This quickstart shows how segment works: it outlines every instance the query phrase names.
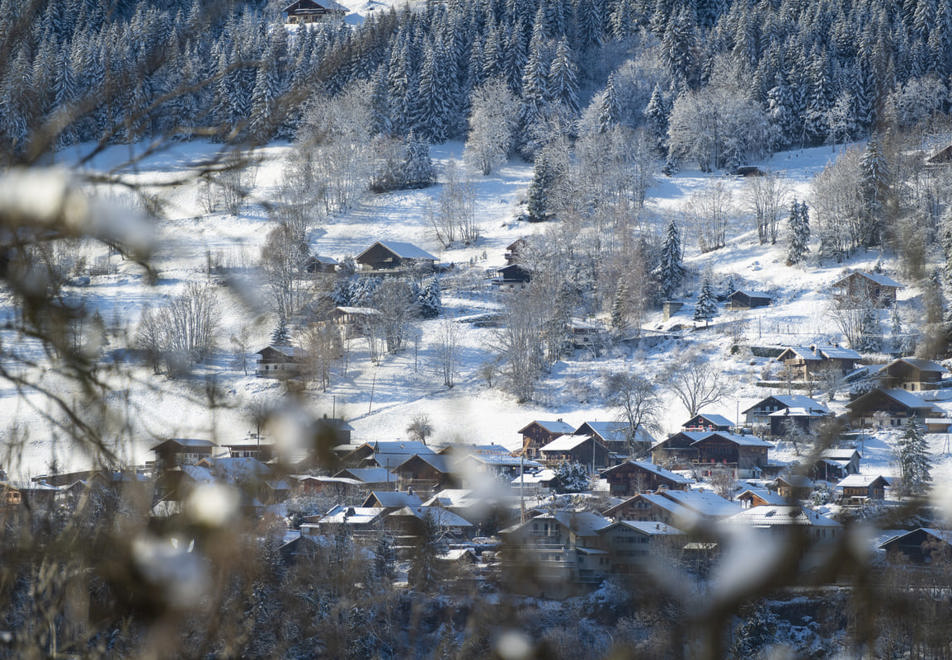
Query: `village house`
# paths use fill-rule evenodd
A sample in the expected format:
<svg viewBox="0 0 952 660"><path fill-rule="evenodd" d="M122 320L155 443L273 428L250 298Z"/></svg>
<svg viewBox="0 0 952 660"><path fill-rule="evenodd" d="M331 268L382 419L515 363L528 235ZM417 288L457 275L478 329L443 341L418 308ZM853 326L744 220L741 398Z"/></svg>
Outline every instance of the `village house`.
<svg viewBox="0 0 952 660"><path fill-rule="evenodd" d="M5 509L14 509L19 507L23 502L22 494L19 488L8 482L0 482L0 510Z"/></svg>
<svg viewBox="0 0 952 660"><path fill-rule="evenodd" d="M345 468L332 475L336 478L342 478L351 479L360 484L367 489L378 490L383 489L390 490L394 489L397 485L399 478L394 472L382 467L355 467L351 468Z"/></svg>
<svg viewBox="0 0 952 660"><path fill-rule="evenodd" d="M770 416L775 413L793 410L816 415L823 417L831 414L829 409L824 405L807 396L798 394L790 395L777 394L768 396L742 412L745 417L745 424L752 427L769 427L772 434L777 418ZM804 430L810 428L805 425Z"/></svg>
<svg viewBox="0 0 952 660"><path fill-rule="evenodd" d="M560 436L573 434L575 429L560 418L554 421L544 420L534 420L517 432L523 436L523 446L521 452L531 459L540 459L540 449Z"/></svg>
<svg viewBox="0 0 952 660"><path fill-rule="evenodd" d="M381 314L379 310L369 307L347 306L339 306L334 308L331 317L338 326L340 330L342 340L366 336L369 328L379 321Z"/></svg>
<svg viewBox="0 0 952 660"><path fill-rule="evenodd" d="M350 467L378 467L385 468L391 471L415 455L435 455L434 450L422 442L405 440L407 441L377 441L360 445L355 449L341 458L342 465Z"/></svg>
<svg viewBox="0 0 952 660"><path fill-rule="evenodd" d="M911 418L921 419L928 418L944 418L945 414L943 410L908 391L900 389L887 389L877 388L866 393L846 404L850 421L853 426L864 428L878 426L881 422L887 426L898 427Z"/></svg>
<svg viewBox="0 0 952 660"><path fill-rule="evenodd" d="M284 379L298 377L301 373L305 358L305 354L300 348L287 345L270 345L256 352L259 357L256 368L257 377Z"/></svg>
<svg viewBox="0 0 952 660"><path fill-rule="evenodd" d="M651 492L664 488L683 489L689 486L693 481L680 475L661 468L651 463L631 460L627 460L619 464L609 468L601 473L600 477L608 481L611 496L629 497L641 492Z"/></svg>
<svg viewBox="0 0 952 660"><path fill-rule="evenodd" d="M786 347L777 358L792 375L795 379L807 381L815 379L828 370L844 375L854 370L856 363L862 358L856 351L835 346L823 347L819 346L801 347Z"/></svg>
<svg viewBox="0 0 952 660"><path fill-rule="evenodd" d="M523 237L518 239L507 246L506 251L504 256L507 264L515 264L520 260L522 251L523 251L528 247L528 243L527 239Z"/></svg>
<svg viewBox="0 0 952 660"><path fill-rule="evenodd" d="M532 473L526 472L516 477L511 481L510 486L515 492L528 497L541 497L546 495L555 490L556 472L551 469L543 469Z"/></svg>
<svg viewBox="0 0 952 660"><path fill-rule="evenodd" d="M531 280L531 274L529 270L521 265L517 264L511 264L494 270L495 274L491 281L492 285L502 290L520 288L524 288Z"/></svg>
<svg viewBox="0 0 952 660"><path fill-rule="evenodd" d="M894 562L921 564L941 563L946 565L952 558L952 531L933 528L918 528L918 529L903 533L893 537L881 544L880 548L885 551L888 559Z"/></svg>
<svg viewBox="0 0 952 660"><path fill-rule="evenodd" d="M422 504L426 507L439 507L455 513L476 526L481 536L494 534L501 528L512 524L520 518L519 499L508 493L501 496L484 491L475 491L468 489L444 489L435 494Z"/></svg>
<svg viewBox="0 0 952 660"><path fill-rule="evenodd" d="M650 558L667 561L673 564L679 561L681 549L687 539L684 532L662 522L621 520L601 528L597 530L599 547L608 554L608 572L613 575L630 575L654 569L658 564Z"/></svg>
<svg viewBox="0 0 952 660"><path fill-rule="evenodd" d="M774 446L755 436L731 433L724 431L682 431L654 445L651 450L652 463L671 469L691 469L701 472L703 476L708 476L716 469L731 469L737 478L757 477L767 465L768 450Z"/></svg>
<svg viewBox="0 0 952 660"><path fill-rule="evenodd" d="M901 284L881 273L865 272L858 271L849 274L833 283L834 299L841 307L862 307L868 305L878 308L892 307L896 303L898 289L902 288Z"/></svg>
<svg viewBox="0 0 952 660"><path fill-rule="evenodd" d="M722 431L729 432L734 425L731 420L721 415L715 414L700 413L685 422L682 426L682 431Z"/></svg>
<svg viewBox="0 0 952 660"><path fill-rule="evenodd" d="M347 534L357 539L365 538L375 535L383 526L383 521L388 512L386 509L371 507L352 507L340 505L334 507L316 521L303 523L301 527L301 536L335 536L343 527Z"/></svg>
<svg viewBox="0 0 952 660"><path fill-rule="evenodd" d="M450 467L449 462L446 456L434 453L426 454L414 454L392 470L400 479L400 488L406 490L411 489L423 495L427 495L442 488L458 486L458 480L454 472Z"/></svg>
<svg viewBox="0 0 952 660"><path fill-rule="evenodd" d="M463 454L451 454L450 458L454 471L461 480L463 484L467 486L470 482L485 483L484 475L490 475L507 483L524 471L535 471L543 467L542 463L519 456L513 456L508 453L490 453L475 452Z"/></svg>
<svg viewBox="0 0 952 660"><path fill-rule="evenodd" d="M608 553L600 548L599 530L611 524L610 520L590 512L559 511L552 514L543 514L498 532L503 542L503 561L513 585L519 591L541 591L546 594L564 593L568 583L599 581L609 570Z"/></svg>
<svg viewBox="0 0 952 660"><path fill-rule="evenodd" d="M435 256L408 242L402 242L388 241L377 241L357 256L355 260L360 266L373 271L393 271L397 269L403 270L408 269L430 271L434 269L437 260Z"/></svg>
<svg viewBox="0 0 952 660"><path fill-rule="evenodd" d="M741 510L741 506L710 491L676 490L663 490L656 493L641 493L605 510L602 514L615 520L629 520L662 522L682 530L690 531L698 527L705 527L718 520L735 514Z"/></svg>
<svg viewBox="0 0 952 660"><path fill-rule="evenodd" d="M422 505L422 501L418 495L411 491L404 492L396 491L372 491L360 506L364 508L381 508L390 512L395 511L407 506L417 507Z"/></svg>
<svg viewBox="0 0 952 660"><path fill-rule="evenodd" d="M785 474L778 477L768 485L772 490L776 491L778 495L786 500L801 500L808 499L812 494L814 487L813 481L804 475L796 474Z"/></svg>
<svg viewBox="0 0 952 660"><path fill-rule="evenodd" d="M283 10L287 17L286 22L291 25L302 25L343 18L348 12L347 8L331 0L296 0Z"/></svg>
<svg viewBox="0 0 952 660"><path fill-rule="evenodd" d="M357 504L368 486L352 478L302 474L304 475L289 475L288 480L292 488L292 492L303 495L311 495L322 494L337 502L345 502L349 504Z"/></svg>
<svg viewBox="0 0 952 660"><path fill-rule="evenodd" d="M605 445L609 451L618 456L629 456L632 450L648 450L655 442L655 438L645 429L643 425L639 425L632 439L633 448L628 446L628 438L629 426L628 422L612 421L594 421L585 422L574 431L573 435L590 436L595 437Z"/></svg>
<svg viewBox="0 0 952 660"><path fill-rule="evenodd" d="M331 257L318 255L312 255L307 258L304 264L303 268L306 273L313 274L325 273L326 274L332 274L337 270L339 263Z"/></svg>
<svg viewBox="0 0 952 660"><path fill-rule="evenodd" d="M777 536L790 538L796 530L802 530L806 535L805 540L809 543L825 543L834 540L842 531L842 524L802 506L785 504L750 507L727 519L725 524L742 525L761 532Z"/></svg>
<svg viewBox="0 0 952 660"><path fill-rule="evenodd" d="M206 458L211 457L214 450L218 448L217 444L209 440L190 438L170 438L154 446L150 449L156 456L156 465L157 471L183 465L194 465Z"/></svg>
<svg viewBox="0 0 952 660"><path fill-rule="evenodd" d="M880 369L876 376L883 388L896 388L911 391L933 390L937 388L946 370L942 365L929 360L914 358L900 358L891 362Z"/></svg>
<svg viewBox="0 0 952 660"><path fill-rule="evenodd" d="M778 505L786 504L787 500L776 492L763 488L757 488L751 487L746 489L735 498L743 508L747 508L759 506Z"/></svg>
<svg viewBox="0 0 952 660"><path fill-rule="evenodd" d="M544 463L550 467L554 467L566 462L582 464L590 475L609 465L610 454L607 448L593 436L563 435L540 448L540 454Z"/></svg>
<svg viewBox="0 0 952 660"><path fill-rule="evenodd" d="M247 437L240 441L231 443L223 443L222 447L228 449L230 456L234 458L253 458L263 462L269 462L274 456L274 444L265 440L257 434L251 433Z"/></svg>
<svg viewBox="0 0 952 660"><path fill-rule="evenodd" d="M839 482L836 487L842 490L841 503L847 505L863 505L870 501L883 501L885 497L885 488L891 485L890 481L881 475L850 474Z"/></svg>
<svg viewBox="0 0 952 660"><path fill-rule="evenodd" d="M812 472L814 479L826 481L838 481L850 474L859 473L861 456L858 450L851 448L829 448L822 451L814 465Z"/></svg>
<svg viewBox="0 0 952 660"><path fill-rule="evenodd" d="M727 297L727 310L746 310L769 306L773 300L767 296L753 294L742 290L736 290Z"/></svg>
<svg viewBox="0 0 952 660"><path fill-rule="evenodd" d="M448 510L434 506L407 506L387 515L383 522L383 528L394 536L395 542L411 550L419 544L419 539L423 538L425 531L426 519L432 524L443 541L461 541L472 538L476 528L471 522Z"/></svg>

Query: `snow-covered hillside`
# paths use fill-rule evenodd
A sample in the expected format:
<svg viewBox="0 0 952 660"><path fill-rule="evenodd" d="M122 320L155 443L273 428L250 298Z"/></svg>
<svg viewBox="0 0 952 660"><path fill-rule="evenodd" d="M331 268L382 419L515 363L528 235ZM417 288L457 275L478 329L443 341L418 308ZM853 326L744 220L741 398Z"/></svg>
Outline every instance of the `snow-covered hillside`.
<svg viewBox="0 0 952 660"><path fill-rule="evenodd" d="M308 390L304 404L317 414L334 412L352 421L358 441L404 438L408 422L419 413L430 415L437 441L456 439L518 446L518 429L534 418L563 418L571 424L616 418L617 411L605 406L602 393L603 377L614 370L658 373L690 346L707 354L733 383L730 395L708 410L732 418L770 392L755 385L769 360L742 352L732 356L729 348L736 342L760 345L830 343L843 340L826 313L829 287L845 267L870 268L879 260L890 270L891 255L861 251L847 263L785 266L785 242L762 246L743 204L745 178L721 177L721 184L731 193L734 205L725 247L702 255L689 236L685 238L685 261L695 272L710 273L717 288L732 274L739 287L772 296L772 306L745 312L728 312L721 307L712 327L643 350L619 344L596 358L582 351L556 363L545 377L532 404L520 404L499 389L488 389L478 370L491 356L492 330L462 323L461 363L455 388L443 387L435 352L440 320L422 321L420 343L373 365L362 342L355 343L346 374L336 375L327 392ZM442 186L371 196L310 234L313 253L336 257L353 256L378 239L410 241L457 266L443 286L444 317L459 318L499 308L498 295L486 281L486 270L504 264L504 247L521 236L546 230L545 224L529 225L515 221L532 173L531 166L515 160L488 177L472 176L482 237L476 246L442 251L428 224L427 211L437 203ZM115 270L76 287L108 322L121 320L133 331L143 307L179 292L190 281L206 281L209 258L239 271L256 262L269 224L260 204L275 193L288 145L276 144L262 150L253 193L238 215L203 213L198 186L190 183L164 191L169 219L157 228L157 284L149 287L140 268L101 251L86 256L112 261ZM245 279L237 290L221 287L220 303L224 313L217 354L190 379L172 382L144 367L135 371L133 381L114 384L132 406L130 443L120 442L125 459L139 463L149 458L148 447L157 437L198 436L236 440L253 427L241 411L255 401L278 400L279 383L242 374L235 366L229 338L245 328L250 334L252 350L267 344L275 321L267 310L263 283ZM41 417L49 411L41 397L3 385L0 428L30 431L24 472L42 471L55 451L61 466L81 465L85 459L64 447L50 448L51 431ZM713 183L714 175L685 170L669 178L659 174L649 191L644 216L660 230L691 194ZM810 180L835 154L825 147L777 154L759 166L779 173L792 196L808 197ZM137 164L138 178L147 182L169 181L215 151L215 145L189 142ZM893 471L891 446L880 436L866 445L863 465L888 474ZM664 432L675 430L685 419L685 410L670 392L665 392ZM690 312L684 309L665 323L659 311L648 314L644 328L667 329L675 322L693 328ZM129 147L113 147L87 166L107 171L130 156ZM213 378L226 395L221 407L209 412L202 398L204 378ZM918 313L918 290L909 285L900 291L899 310L911 319ZM461 158L462 144L450 143L431 150L439 167ZM945 438L933 436L934 449L942 458L936 476L952 476ZM793 460L792 448L780 446L771 458ZM28 351L28 342L7 334L4 343L18 342ZM842 411L844 393L830 405ZM3 300L5 316L11 313L9 300ZM60 157L68 165L70 152Z"/></svg>

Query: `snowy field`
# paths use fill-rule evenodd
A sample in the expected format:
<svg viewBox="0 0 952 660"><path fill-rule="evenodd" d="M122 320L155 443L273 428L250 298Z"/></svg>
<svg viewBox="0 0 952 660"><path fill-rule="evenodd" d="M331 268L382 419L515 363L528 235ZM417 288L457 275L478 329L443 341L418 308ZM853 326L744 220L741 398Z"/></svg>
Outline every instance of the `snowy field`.
<svg viewBox="0 0 952 660"><path fill-rule="evenodd" d="M892 255L877 252L857 253L849 263L785 266L785 241L762 247L742 200L746 179L721 176L737 207L727 231L727 247L702 255L685 231L685 260L694 271L711 273L718 291L731 274L739 287L772 296L774 305L749 312L728 312L721 308L712 328L645 350L616 346L597 358L582 352L556 363L538 388L535 403L522 405L500 390L487 388L477 370L491 355L492 331L462 324L461 364L454 389L444 388L435 351L439 320L422 322L419 348L410 347L373 365L363 342L355 342L346 374L336 376L327 392L308 389L303 404L314 413L343 415L355 426L357 441L403 439L408 422L418 413L428 414L435 429L433 441L495 442L512 448L519 445L517 430L533 419L563 418L571 424L616 418L617 412L603 405L601 386L604 374L627 369L654 375L689 346L707 354L735 384L728 397L705 411L737 420L738 413L772 392L755 385L769 360L728 352L739 331L729 329L733 320L745 323L739 338L756 345L830 343L843 341L826 312L829 286L845 268L870 268L881 259L891 276ZM236 368L229 337L246 328L253 351L267 344L276 319L267 311L263 284L243 280L240 288L222 287L219 301L224 315L216 355L191 378L173 382L145 367L134 370L129 379L114 383L115 398L130 406L129 428L116 430L117 443L125 460L141 463L150 458L148 447L161 437L208 437L221 442L238 440L254 427L239 411L250 403L278 400L279 383L246 375ZM483 239L469 248L441 250L427 223L426 210L438 202L441 186L369 197L311 233L311 252L334 257L354 256L378 239L410 241L458 267L443 287L444 316L457 318L498 308L498 297L484 279L487 269L504 265L504 247L521 236L547 229L514 221L533 171L530 165L515 160L488 177L472 176ZM74 292L87 296L106 322L134 331L143 307L180 292L187 283L205 281L209 257L233 269L246 269L256 262L270 223L259 202L272 198L280 181L283 159L290 146L277 144L261 150L252 196L237 215L203 213L198 186L192 183L163 189L168 219L156 228L158 283L148 286L140 268L96 247L86 257L104 259L115 266L115 273L95 277ZM0 392L0 429L6 434L28 432L28 446L21 472L34 473L45 470L54 454L62 469L82 467L87 459L58 442L43 416L52 411L37 394L21 393L4 383ZM693 192L706 188L717 176L686 170L668 178L659 174L648 192L645 216L660 231ZM809 182L835 155L829 147L780 153L758 166L781 174L792 196L809 199ZM189 142L144 159L136 165L137 177L148 183L173 181L216 152L216 145ZM891 447L884 437L875 437L864 446L863 472L895 473ZM129 147L112 147L87 166L107 172L135 154ZM931 436L938 463L933 475L939 480L952 476L952 465L945 436ZM687 416L672 394L665 392L664 432L676 430ZM462 144L452 142L432 149L433 160L443 170L450 160L461 160ZM643 327L661 330L677 323L694 326L687 309L664 323L659 311L648 315ZM899 310L909 320L917 316L919 291L909 285L900 291ZM207 378L214 378L225 398L212 412L202 401ZM40 360L37 347L8 333L0 341ZM775 460L794 460L792 448L781 446L770 455ZM10 300L0 298L0 314L11 315ZM842 392L830 407L841 412L846 396ZM64 385L45 375L54 391ZM69 165L72 154L63 153L59 162Z"/></svg>

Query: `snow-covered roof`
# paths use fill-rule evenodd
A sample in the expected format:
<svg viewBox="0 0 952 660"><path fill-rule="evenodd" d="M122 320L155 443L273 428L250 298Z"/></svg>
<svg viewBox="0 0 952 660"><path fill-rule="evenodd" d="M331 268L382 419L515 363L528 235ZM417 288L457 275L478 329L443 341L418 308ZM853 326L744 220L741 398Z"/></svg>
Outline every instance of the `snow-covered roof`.
<svg viewBox="0 0 952 660"><path fill-rule="evenodd" d="M263 355L265 351L270 350L274 351L290 359L302 358L305 354L301 348L289 345L276 344L272 344L267 346L267 347L256 352L257 355Z"/></svg>
<svg viewBox="0 0 952 660"><path fill-rule="evenodd" d="M212 448L218 446L217 444L209 440L192 438L169 438L151 448L151 451L155 451L159 447L166 445L167 443L179 445L184 448Z"/></svg>
<svg viewBox="0 0 952 660"><path fill-rule="evenodd" d="M728 500L711 491L705 490L667 490L662 492L662 496L679 504L701 515L709 517L724 517L734 514L741 509L739 504Z"/></svg>
<svg viewBox="0 0 952 660"><path fill-rule="evenodd" d="M889 480L881 475L855 474L850 474L838 483L836 487L869 488L875 481L882 479L886 486L892 485Z"/></svg>
<svg viewBox="0 0 952 660"><path fill-rule="evenodd" d="M421 505L425 507L435 506L448 507L458 507L474 504L473 491L466 489L444 489L434 495Z"/></svg>
<svg viewBox="0 0 952 660"><path fill-rule="evenodd" d="M891 278L881 273L861 271L855 271L836 281L832 286L837 287L842 286L851 277L855 275L863 277L879 285L889 287L902 288L902 285Z"/></svg>
<svg viewBox="0 0 952 660"><path fill-rule="evenodd" d="M777 359L782 361L787 352L791 352L800 358L806 361L820 361L823 359L815 353L810 347L796 346L785 347L783 352L779 355Z"/></svg>
<svg viewBox="0 0 952 660"><path fill-rule="evenodd" d="M554 470L550 469L544 469L534 473L527 473L516 477L511 481L512 486L517 487L524 482L527 485L538 484L542 484L550 482L556 477Z"/></svg>
<svg viewBox="0 0 952 660"><path fill-rule="evenodd" d="M472 460L485 465L508 467L518 467L523 465L527 468L532 468L543 467L540 463L526 458L524 463L521 457L504 454L479 454L477 453L464 456L459 460Z"/></svg>
<svg viewBox="0 0 952 660"><path fill-rule="evenodd" d="M258 479L268 476L272 473L271 468L254 458L242 457L226 457L222 458L210 458L204 459L212 473L219 478L232 483Z"/></svg>
<svg viewBox="0 0 952 660"><path fill-rule="evenodd" d="M326 256L318 255L310 256L310 260L316 262L327 265L337 265L338 263L334 258Z"/></svg>
<svg viewBox="0 0 952 660"><path fill-rule="evenodd" d="M201 483L212 483L215 481L215 477L209 469L205 467L196 465L182 465L180 468L181 472L189 477L196 482Z"/></svg>
<svg viewBox="0 0 952 660"><path fill-rule="evenodd" d="M380 518L387 510L380 507L350 507L339 505L333 508L324 516L320 519L318 524L371 524Z"/></svg>
<svg viewBox="0 0 952 660"><path fill-rule="evenodd" d="M739 499L748 493L754 495L763 500L769 505L781 505L786 503L787 499L781 496L777 493L764 488L756 488L752 487L746 489L737 496Z"/></svg>
<svg viewBox="0 0 952 660"><path fill-rule="evenodd" d="M624 442L626 438L628 423L615 421L585 422L573 433L580 435L588 435L592 434L596 435L605 442ZM636 433L636 441L645 442L653 442L653 438L645 430L640 424Z"/></svg>
<svg viewBox="0 0 952 660"><path fill-rule="evenodd" d="M853 459L854 454L862 458L860 452L854 448L827 448L820 453L821 458L837 461L849 461Z"/></svg>
<svg viewBox="0 0 952 660"><path fill-rule="evenodd" d="M352 478L342 477L335 477L308 475L289 475L290 478L298 482L315 481L321 483L341 484L355 487L363 484L363 482Z"/></svg>
<svg viewBox="0 0 952 660"><path fill-rule="evenodd" d="M879 391L899 403L909 408L920 410L934 410L940 412L940 410L917 395L911 392L897 388L887 389L880 388ZM846 404L847 409L852 407L856 402L873 392L868 393L868 394Z"/></svg>
<svg viewBox="0 0 952 660"><path fill-rule="evenodd" d="M723 438L740 446L773 448L773 445L756 436L750 435L738 434L722 431L711 431L700 434L703 435L691 444L697 444L715 436Z"/></svg>
<svg viewBox="0 0 952 660"><path fill-rule="evenodd" d="M725 426L729 427L734 426L734 422L722 415L716 414L700 413L690 420L688 421L693 421L693 419L699 418L708 421L714 426Z"/></svg>
<svg viewBox="0 0 952 660"><path fill-rule="evenodd" d="M609 530L618 526L623 526L640 532L647 535L684 535L683 531L662 522L654 521L644 521L623 520L598 530L599 535Z"/></svg>
<svg viewBox="0 0 952 660"><path fill-rule="evenodd" d="M650 462L629 460L612 467L602 472L602 477L608 473L623 467L626 463L634 465L646 471L676 483L686 485L694 481L681 475L667 470Z"/></svg>
<svg viewBox="0 0 952 660"><path fill-rule="evenodd" d="M773 395L766 397L751 407L743 411L744 415L760 407L770 400L776 401L785 408L797 408L820 411L828 414L829 410L825 405L805 395L794 394L790 395Z"/></svg>
<svg viewBox="0 0 952 660"><path fill-rule="evenodd" d="M350 13L350 10L346 7L332 0L310 0L313 2L328 11ZM287 12L299 4L300 0L295 0L295 1L283 9L282 12Z"/></svg>
<svg viewBox="0 0 952 660"><path fill-rule="evenodd" d="M892 366L901 363L907 364L921 371L940 374L946 372L946 369L940 364L933 361L919 358L903 357L895 360L881 368L879 373L886 372Z"/></svg>
<svg viewBox="0 0 952 660"><path fill-rule="evenodd" d="M746 524L754 527L799 526L830 527L835 528L841 527L841 524L809 509L794 505L767 505L765 506L751 507L727 519L730 524Z"/></svg>
<svg viewBox="0 0 952 660"><path fill-rule="evenodd" d="M811 417L820 418L828 415L829 411L825 412L818 410L799 407L788 407L769 414L768 417Z"/></svg>
<svg viewBox="0 0 952 660"><path fill-rule="evenodd" d="M367 307L343 306L339 306L334 309L341 313L352 315L379 315L380 311L374 308Z"/></svg>
<svg viewBox="0 0 952 660"><path fill-rule="evenodd" d="M412 516L421 520L425 517L429 518L437 525L443 527L473 527L471 523L460 516L443 508L432 506L428 507L418 506L411 507L407 506L389 515L394 516Z"/></svg>
<svg viewBox="0 0 952 660"><path fill-rule="evenodd" d="M371 467L367 468L347 468L337 473L338 475L344 473L351 475L352 478L357 480L362 483L394 483L398 481L399 477L385 468L381 467Z"/></svg>
<svg viewBox="0 0 952 660"><path fill-rule="evenodd" d="M542 452L559 452L570 451L578 447L589 440L593 440L593 436L562 435L539 449Z"/></svg>
<svg viewBox="0 0 952 660"><path fill-rule="evenodd" d="M791 486L799 488L812 488L814 484L812 480L804 475L787 473L779 476L775 479L774 483L784 483Z"/></svg>
<svg viewBox="0 0 952 660"><path fill-rule="evenodd" d="M407 506L420 506L422 502L420 498L414 493L391 491L372 491L365 501L365 504L375 501L383 508L398 509Z"/></svg>
<svg viewBox="0 0 952 660"><path fill-rule="evenodd" d="M550 433L572 434L576 430L570 425L561 420L534 420L517 432L524 433L526 429L535 424L539 426Z"/></svg>
<svg viewBox="0 0 952 660"><path fill-rule="evenodd" d="M861 359L861 355L854 350L836 346L824 346L822 347L817 347L816 352L820 355L829 359L838 359L857 360Z"/></svg>
<svg viewBox="0 0 952 660"><path fill-rule="evenodd" d="M558 511L548 516L541 516L538 518L554 518L580 536L594 536L601 529L612 523L611 520L601 515L590 512Z"/></svg>
<svg viewBox="0 0 952 660"><path fill-rule="evenodd" d="M437 261L436 257L422 249L408 242L386 240L388 241L377 241L355 258L358 260L377 245L384 247L401 259L412 259Z"/></svg>

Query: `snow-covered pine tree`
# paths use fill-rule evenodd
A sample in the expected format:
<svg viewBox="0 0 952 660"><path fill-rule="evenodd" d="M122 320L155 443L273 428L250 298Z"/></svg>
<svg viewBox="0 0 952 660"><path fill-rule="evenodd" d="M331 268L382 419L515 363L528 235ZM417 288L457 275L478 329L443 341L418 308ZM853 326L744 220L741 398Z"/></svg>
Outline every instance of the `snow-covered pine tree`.
<svg viewBox="0 0 952 660"><path fill-rule="evenodd" d="M449 98L452 92L449 87L450 81L444 68L447 59L438 46L432 44L427 47L423 66L421 70L413 119L414 131L432 143L443 143L448 137L447 129L450 116Z"/></svg>
<svg viewBox="0 0 952 660"><path fill-rule="evenodd" d="M419 139L412 130L406 140L406 159L404 164L405 188L422 188L432 185L435 179L435 170L430 156L429 145L425 140Z"/></svg>
<svg viewBox="0 0 952 660"><path fill-rule="evenodd" d="M418 306L419 312L422 318L429 319L437 318L442 310L441 293L440 283L437 277L433 277L426 282L420 289L418 296Z"/></svg>
<svg viewBox="0 0 952 660"><path fill-rule="evenodd" d="M562 104L569 112L572 117L576 117L579 111L577 73L573 56L566 40L562 39L558 44L555 54L549 70L548 81L548 89L549 97L553 102Z"/></svg>
<svg viewBox="0 0 952 660"><path fill-rule="evenodd" d="M627 326L629 288L626 281L622 279L617 286L611 310L611 325L617 331L624 330Z"/></svg>
<svg viewBox="0 0 952 660"><path fill-rule="evenodd" d="M734 279L732 274L729 274L726 286L725 299L730 297L730 296L737 291Z"/></svg>
<svg viewBox="0 0 952 660"><path fill-rule="evenodd" d="M589 477L585 467L582 464L574 462L564 462L556 468L555 473L554 484L556 492L561 493L576 493L585 492L589 487Z"/></svg>
<svg viewBox="0 0 952 660"><path fill-rule="evenodd" d="M861 245L868 247L876 246L882 244L885 227L884 207L888 193L888 166L878 139L874 135L868 142L861 161L861 178L860 193L862 201L862 220L859 239Z"/></svg>
<svg viewBox="0 0 952 660"><path fill-rule="evenodd" d="M278 86L277 73L271 62L265 61L257 69L251 105L251 113L249 125L249 135L256 144L266 144L270 139L275 127L274 111L275 107L275 101L279 93Z"/></svg>
<svg viewBox="0 0 952 660"><path fill-rule="evenodd" d="M609 76L605 88L599 96L598 105L598 119L600 132L605 133L618 124L619 119L621 115L621 110L617 94L615 73L613 71Z"/></svg>
<svg viewBox="0 0 952 660"><path fill-rule="evenodd" d="M271 338L271 344L279 346L285 346L290 345L290 337L286 320L282 317L272 333Z"/></svg>
<svg viewBox="0 0 952 660"><path fill-rule="evenodd" d="M877 310L870 305L862 311L856 349L861 352L877 352L881 350L882 346L882 329L881 324Z"/></svg>
<svg viewBox="0 0 952 660"><path fill-rule="evenodd" d="M917 419L913 417L906 421L902 435L897 444L897 458L899 463L902 493L907 496L924 496L932 483L931 470L931 458L928 446Z"/></svg>
<svg viewBox="0 0 952 660"><path fill-rule="evenodd" d="M798 265L809 251L809 245L810 231L807 206L805 202L801 203L794 199L791 205L791 210L788 220L788 228L789 242L786 265Z"/></svg>
<svg viewBox="0 0 952 660"><path fill-rule="evenodd" d="M651 148L658 155L664 155L668 126L668 117L670 110L658 82L654 88L648 103L644 111L646 130Z"/></svg>
<svg viewBox="0 0 952 660"><path fill-rule="evenodd" d="M682 262L682 252L680 232L673 218L667 228L662 248L657 278L664 298L668 299L676 292L681 285L685 274L685 269Z"/></svg>
<svg viewBox="0 0 952 660"><path fill-rule="evenodd" d="M549 189L554 179L554 174L548 158L544 151L535 158L533 177L527 190L526 219L530 222L541 222L549 219L548 202Z"/></svg>
<svg viewBox="0 0 952 660"><path fill-rule="evenodd" d="M523 155L531 157L535 155L547 111L549 63L546 54L546 46L542 39L537 36L532 39L529 58L526 64L522 80L522 95L519 113L520 127L518 137Z"/></svg>
<svg viewBox="0 0 952 660"><path fill-rule="evenodd" d="M717 303L709 275L705 276L699 296L695 308L693 319L695 321L704 321L706 326L717 314Z"/></svg>

